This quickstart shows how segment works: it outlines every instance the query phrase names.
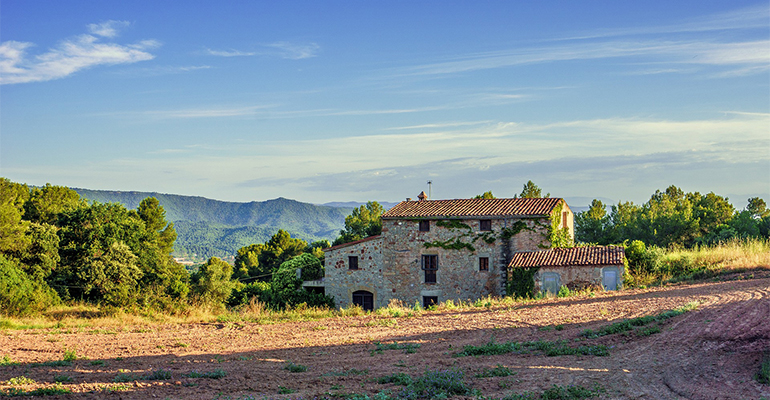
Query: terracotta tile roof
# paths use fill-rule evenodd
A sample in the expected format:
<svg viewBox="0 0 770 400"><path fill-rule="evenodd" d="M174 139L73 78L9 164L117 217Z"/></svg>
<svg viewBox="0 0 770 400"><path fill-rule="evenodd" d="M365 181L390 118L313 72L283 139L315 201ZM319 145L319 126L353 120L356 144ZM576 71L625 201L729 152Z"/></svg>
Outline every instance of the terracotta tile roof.
<svg viewBox="0 0 770 400"><path fill-rule="evenodd" d="M514 254L508 268L543 267L605 265L622 265L625 254L624 248L615 246L591 246L589 247L561 248L530 252L519 252Z"/></svg>
<svg viewBox="0 0 770 400"><path fill-rule="evenodd" d="M399 203L382 215L382 219L415 218L474 217L493 217L538 215L539 216L549 215L556 205L563 200L559 198L504 198L500 199L464 199L442 200L405 201Z"/></svg>
<svg viewBox="0 0 770 400"><path fill-rule="evenodd" d="M382 236L380 235L375 235L377 236L372 236L356 241L345 243L327 248L322 249L322 251L326 252L353 245L373 240L378 239Z"/></svg>

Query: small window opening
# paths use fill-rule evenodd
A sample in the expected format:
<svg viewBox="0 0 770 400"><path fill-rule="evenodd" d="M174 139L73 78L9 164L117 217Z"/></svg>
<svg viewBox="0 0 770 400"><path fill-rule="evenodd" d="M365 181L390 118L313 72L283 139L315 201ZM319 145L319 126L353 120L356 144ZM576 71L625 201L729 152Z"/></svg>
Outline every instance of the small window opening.
<svg viewBox="0 0 770 400"><path fill-rule="evenodd" d="M419 231L424 232L429 232L430 230L430 221L428 220L423 220L419 221Z"/></svg>
<svg viewBox="0 0 770 400"><path fill-rule="evenodd" d="M438 268L438 255L422 255L422 269L424 270L425 276L424 283L437 283L436 272Z"/></svg>
<svg viewBox="0 0 770 400"><path fill-rule="evenodd" d="M359 269L358 262L358 256L349 256L349 269L352 270L357 270Z"/></svg>
<svg viewBox="0 0 770 400"><path fill-rule="evenodd" d="M567 224L568 218L568 214L567 212L563 212L562 215L562 219L563 221L562 228L566 228L568 226Z"/></svg>
<svg viewBox="0 0 770 400"><path fill-rule="evenodd" d="M480 227L480 231L491 231L492 229L492 227L491 220L480 220L479 223Z"/></svg>
<svg viewBox="0 0 770 400"><path fill-rule="evenodd" d="M488 271L489 269L489 258L487 257L479 257L479 271Z"/></svg>

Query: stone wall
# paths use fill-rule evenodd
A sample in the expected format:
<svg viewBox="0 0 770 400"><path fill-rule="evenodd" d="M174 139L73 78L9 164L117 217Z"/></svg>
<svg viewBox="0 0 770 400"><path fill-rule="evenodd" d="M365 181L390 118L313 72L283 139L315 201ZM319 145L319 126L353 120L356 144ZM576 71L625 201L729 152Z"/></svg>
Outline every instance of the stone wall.
<svg viewBox="0 0 770 400"><path fill-rule="evenodd" d="M517 219L493 219L491 232L480 231L479 220L473 219L454 220L468 226L441 227L438 220L430 220L430 232L420 232L418 220L384 220L382 233L383 243L383 276L386 286L393 290L386 296L399 299L410 305L422 303L425 296L436 296L439 302L449 300L473 300L490 295L499 296L506 294L504 283L507 264L513 252L539 250L538 245L543 243L545 229L531 220L524 220L530 229L523 230L505 243L500 237L503 228L511 227ZM438 269L436 273L436 283L426 283L421 259L423 255L437 255ZM489 257L489 270L479 271L479 257ZM469 243L473 248L461 248L458 243ZM488 244L485 238L493 242Z"/></svg>
<svg viewBox="0 0 770 400"><path fill-rule="evenodd" d="M618 270L618 287L622 286L622 279L624 272L624 266L622 265L606 265L584 266L571 266L541 267L534 276L536 291L542 291L542 277L544 273L558 273L560 280L560 285L565 286L577 286L577 289L583 289L583 286L590 285L601 288L602 287L603 270L606 268L613 268ZM576 288L572 287L573 291Z"/></svg>
<svg viewBox="0 0 770 400"><path fill-rule="evenodd" d="M345 308L351 304L353 292L363 290L370 292L374 295L374 304L375 308L387 306L390 297L383 299L383 295L388 293L388 288L384 285L382 269L382 237L353 244L339 247L325 253L325 275L324 279L325 293L334 298L338 307ZM358 270L349 269L349 256L358 256Z"/></svg>

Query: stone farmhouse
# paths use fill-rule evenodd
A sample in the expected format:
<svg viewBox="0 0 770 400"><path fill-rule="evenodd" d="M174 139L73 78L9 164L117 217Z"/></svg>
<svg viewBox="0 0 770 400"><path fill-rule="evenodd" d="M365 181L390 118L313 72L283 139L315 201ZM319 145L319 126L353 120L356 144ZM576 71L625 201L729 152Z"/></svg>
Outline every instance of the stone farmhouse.
<svg viewBox="0 0 770 400"><path fill-rule="evenodd" d="M325 249L325 275L323 285L326 294L334 297L339 308L357 304L368 310L387 306L394 298L410 305L418 302L424 306L448 300L473 300L484 297L505 295L510 265L523 268L530 262L526 254L539 254L551 247L551 241L565 240L571 243L574 237L574 215L562 198L530 198L427 200L423 191L415 202L408 198L382 214L382 234ZM600 283L606 266L596 266L587 259L588 263L546 266L536 277L540 290L552 290L575 279ZM605 264L616 271L615 287L619 286L622 273L622 259L619 265L614 257ZM571 260L575 257L584 257L583 253L575 252L561 258ZM601 257L593 261L605 262ZM587 269L579 273L574 269Z"/></svg>

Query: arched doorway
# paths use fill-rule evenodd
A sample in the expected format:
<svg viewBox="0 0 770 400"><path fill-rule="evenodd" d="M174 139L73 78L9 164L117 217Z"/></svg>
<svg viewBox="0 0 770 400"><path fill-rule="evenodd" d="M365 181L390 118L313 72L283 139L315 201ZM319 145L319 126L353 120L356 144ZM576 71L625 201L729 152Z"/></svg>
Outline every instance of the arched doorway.
<svg viewBox="0 0 770 400"><path fill-rule="evenodd" d="M374 299L372 293L364 290L360 290L352 293L352 303L361 306L363 310L368 311L374 311Z"/></svg>

